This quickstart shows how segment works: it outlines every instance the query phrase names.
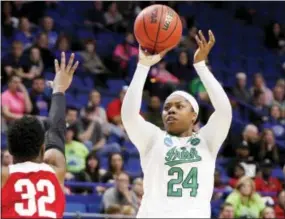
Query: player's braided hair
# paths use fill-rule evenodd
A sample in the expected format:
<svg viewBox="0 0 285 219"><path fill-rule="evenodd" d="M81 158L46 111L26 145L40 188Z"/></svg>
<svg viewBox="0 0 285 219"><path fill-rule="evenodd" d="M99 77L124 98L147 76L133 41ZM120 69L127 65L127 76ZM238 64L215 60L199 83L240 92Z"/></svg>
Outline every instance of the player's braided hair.
<svg viewBox="0 0 285 219"><path fill-rule="evenodd" d="M8 132L8 149L11 155L13 155L15 159L18 159L22 161L27 161L38 157L41 149L41 147L44 143L44 136L45 132L41 123L36 117L28 116L24 116L24 117L16 121L9 127Z"/></svg>

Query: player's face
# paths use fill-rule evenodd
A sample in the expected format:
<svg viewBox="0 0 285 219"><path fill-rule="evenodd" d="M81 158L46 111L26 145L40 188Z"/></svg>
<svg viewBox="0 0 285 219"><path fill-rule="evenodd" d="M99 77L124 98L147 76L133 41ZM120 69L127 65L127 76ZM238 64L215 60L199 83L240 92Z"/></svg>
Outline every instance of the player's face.
<svg viewBox="0 0 285 219"><path fill-rule="evenodd" d="M193 125L196 118L196 114L193 110L191 105L185 98L178 95L174 95L167 98L164 105L162 115L164 126L167 132L174 135L180 135L190 129Z"/></svg>
<svg viewBox="0 0 285 219"><path fill-rule="evenodd" d="M263 219L274 219L275 218L275 214L274 210L270 207L266 207L264 210L263 217Z"/></svg>

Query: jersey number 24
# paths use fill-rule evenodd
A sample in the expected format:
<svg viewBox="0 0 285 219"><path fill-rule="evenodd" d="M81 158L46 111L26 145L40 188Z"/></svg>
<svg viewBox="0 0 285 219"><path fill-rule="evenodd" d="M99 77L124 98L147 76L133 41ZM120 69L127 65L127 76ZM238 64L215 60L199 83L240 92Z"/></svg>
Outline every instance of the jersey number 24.
<svg viewBox="0 0 285 219"><path fill-rule="evenodd" d="M182 197L183 188L184 189L191 189L190 194L191 197L196 197L198 188L199 185L197 181L198 175L198 171L197 167L193 167L186 176L185 178L184 173L184 171L179 167L173 167L169 169L168 174L169 176L173 176L176 172L177 174L177 178L169 180L167 186L167 196L174 197ZM174 189L174 185L181 185L182 188L177 188L175 191Z"/></svg>
<svg viewBox="0 0 285 219"><path fill-rule="evenodd" d="M14 187L16 192L22 193L20 197L24 200L28 200L28 202L27 207L24 207L24 203L16 203L15 206L15 211L21 216L32 216L37 212L40 217L43 217L56 218L56 213L51 211L46 210L46 204L52 204L55 200L55 189L53 184L48 180L42 179L40 180L34 185L31 180L27 179L20 179L15 183ZM42 192L47 191L47 196L41 196L37 201L36 198L37 191ZM27 191L24 193L22 192Z"/></svg>

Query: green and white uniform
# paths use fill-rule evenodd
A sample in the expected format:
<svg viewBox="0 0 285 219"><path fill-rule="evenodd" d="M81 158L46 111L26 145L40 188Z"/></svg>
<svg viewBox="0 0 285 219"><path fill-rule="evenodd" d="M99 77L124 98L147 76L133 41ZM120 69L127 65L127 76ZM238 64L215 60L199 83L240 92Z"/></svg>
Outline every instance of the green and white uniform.
<svg viewBox="0 0 285 219"><path fill-rule="evenodd" d="M136 71L124 99L122 109L122 120L125 128L131 140L139 150L142 168L144 175L144 196L137 217L144 218L210 218L211 212L210 202L213 190L215 162L218 151L226 137L230 127L232 117L232 113L230 103L223 89L208 69L204 62L201 62L194 65L194 66L210 97L212 103L215 109L207 124L191 136L182 138L171 136L157 127L143 119L140 115L140 110L143 88L149 69L148 67L138 64Z"/></svg>

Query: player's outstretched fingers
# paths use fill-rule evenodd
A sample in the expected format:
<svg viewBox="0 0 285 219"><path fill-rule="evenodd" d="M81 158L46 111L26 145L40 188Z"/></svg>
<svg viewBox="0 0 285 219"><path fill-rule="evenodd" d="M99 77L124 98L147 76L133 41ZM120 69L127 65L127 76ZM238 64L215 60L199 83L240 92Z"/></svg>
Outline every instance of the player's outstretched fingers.
<svg viewBox="0 0 285 219"><path fill-rule="evenodd" d="M68 64L66 68L66 72L69 72L73 64L75 55L73 54L75 53L72 53L69 59L69 60Z"/></svg>
<svg viewBox="0 0 285 219"><path fill-rule="evenodd" d="M195 39L200 49L203 49L204 47L204 46L201 40L200 41L198 34L197 36L196 34Z"/></svg>
<svg viewBox="0 0 285 219"><path fill-rule="evenodd" d="M61 56L60 71L62 72L66 71L65 70L66 63L65 52L62 52L61 55Z"/></svg>
<svg viewBox="0 0 285 219"><path fill-rule="evenodd" d="M57 59L54 60L55 71L57 74L60 70L59 64Z"/></svg>
<svg viewBox="0 0 285 219"><path fill-rule="evenodd" d="M210 29L208 32L209 36L209 40L208 45L211 47L213 47L215 43L216 39L215 41L215 37L212 31Z"/></svg>
<svg viewBox="0 0 285 219"><path fill-rule="evenodd" d="M204 36L202 31L200 29L198 33L200 38L200 39L202 42L204 46L208 43L207 42Z"/></svg>
<svg viewBox="0 0 285 219"><path fill-rule="evenodd" d="M70 71L68 73L71 75L73 75L77 68L79 64L79 63L77 60L76 62L72 67Z"/></svg>

